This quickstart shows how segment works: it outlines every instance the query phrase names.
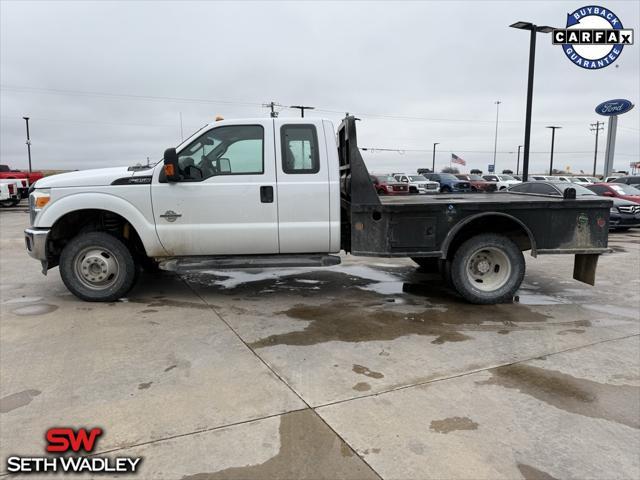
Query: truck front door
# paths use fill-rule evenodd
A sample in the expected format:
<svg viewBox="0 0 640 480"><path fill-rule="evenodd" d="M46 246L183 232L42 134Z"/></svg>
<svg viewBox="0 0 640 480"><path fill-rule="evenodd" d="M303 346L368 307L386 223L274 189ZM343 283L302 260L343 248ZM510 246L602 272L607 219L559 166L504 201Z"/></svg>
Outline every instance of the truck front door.
<svg viewBox="0 0 640 480"><path fill-rule="evenodd" d="M198 136L178 152L181 181L168 183L162 181L161 165L157 169L151 191L154 218L159 239L168 254L174 256L195 255L274 254L279 252L275 160L273 136L273 120L268 119L242 124L221 122Z"/></svg>

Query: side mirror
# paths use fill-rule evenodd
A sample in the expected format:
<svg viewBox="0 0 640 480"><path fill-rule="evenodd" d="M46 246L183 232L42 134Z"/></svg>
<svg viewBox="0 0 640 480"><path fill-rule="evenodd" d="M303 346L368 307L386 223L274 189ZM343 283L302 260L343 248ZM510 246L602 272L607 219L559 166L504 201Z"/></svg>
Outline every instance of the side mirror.
<svg viewBox="0 0 640 480"><path fill-rule="evenodd" d="M565 189L563 193L563 198L566 199L576 199L576 189L572 187L569 187Z"/></svg>
<svg viewBox="0 0 640 480"><path fill-rule="evenodd" d="M179 167L178 160L178 156L175 148L167 148L164 153L164 171L167 181L171 182L175 182L180 180Z"/></svg>
<svg viewBox="0 0 640 480"><path fill-rule="evenodd" d="M228 158L220 158L219 161L219 169L220 173L231 173L231 167L230 162Z"/></svg>

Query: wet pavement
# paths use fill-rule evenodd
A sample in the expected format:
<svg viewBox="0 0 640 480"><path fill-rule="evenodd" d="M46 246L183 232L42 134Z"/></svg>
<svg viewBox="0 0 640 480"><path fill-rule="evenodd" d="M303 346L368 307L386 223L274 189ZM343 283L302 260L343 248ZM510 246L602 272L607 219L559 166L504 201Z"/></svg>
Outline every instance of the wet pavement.
<svg viewBox="0 0 640 480"><path fill-rule="evenodd" d="M220 271L178 276L174 274L145 275L126 299L108 304L82 303L66 291L56 268L43 277L36 262L25 256L22 231L29 219L23 211L1 211L0 216L0 471L5 472L7 454L39 455L44 452L44 431L53 426L99 426L105 430L96 449L109 455L145 457L138 478L222 479L227 478L640 478L640 420L640 229L609 236L613 252L600 258L596 288L573 281L571 256L527 257L527 275L515 303L491 306L468 305L443 286L439 276L419 271L411 261L345 257L341 266L319 269Z"/></svg>

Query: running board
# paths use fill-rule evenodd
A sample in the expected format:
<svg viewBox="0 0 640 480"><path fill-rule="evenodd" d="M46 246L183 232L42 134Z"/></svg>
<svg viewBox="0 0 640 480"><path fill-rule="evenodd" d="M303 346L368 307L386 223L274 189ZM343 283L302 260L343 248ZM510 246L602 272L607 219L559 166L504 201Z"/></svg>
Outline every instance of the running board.
<svg viewBox="0 0 640 480"><path fill-rule="evenodd" d="M334 255L248 255L246 256L201 256L175 257L159 259L159 268L163 270L182 273L199 270L216 270L254 268L280 268L303 267L323 267L341 264L341 257Z"/></svg>

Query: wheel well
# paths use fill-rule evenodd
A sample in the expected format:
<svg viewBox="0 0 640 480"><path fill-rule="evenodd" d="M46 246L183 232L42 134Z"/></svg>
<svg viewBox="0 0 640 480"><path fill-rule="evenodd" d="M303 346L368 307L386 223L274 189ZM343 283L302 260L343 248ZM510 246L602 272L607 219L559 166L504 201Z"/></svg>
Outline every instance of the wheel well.
<svg viewBox="0 0 640 480"><path fill-rule="evenodd" d="M56 221L52 227L48 239L47 251L50 266L57 265L60 254L67 243L79 234L94 231L100 231L110 233L123 241L135 256L146 256L144 246L135 228L122 216L107 210L93 209L85 209L67 213Z"/></svg>
<svg viewBox="0 0 640 480"><path fill-rule="evenodd" d="M451 259L460 245L470 238L478 234L485 233L498 233L506 236L516 243L521 251L532 250L532 253L535 257L535 242L531 234L524 225L512 217L502 214L491 214L479 216L467 222L456 231L452 231L450 239L445 239L445 244L443 250L447 259Z"/></svg>

